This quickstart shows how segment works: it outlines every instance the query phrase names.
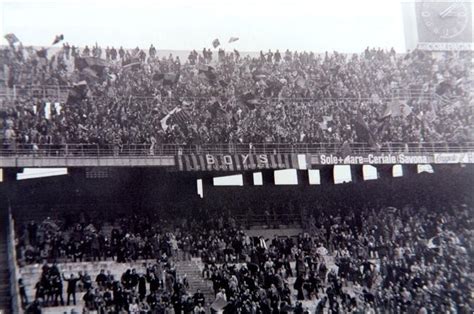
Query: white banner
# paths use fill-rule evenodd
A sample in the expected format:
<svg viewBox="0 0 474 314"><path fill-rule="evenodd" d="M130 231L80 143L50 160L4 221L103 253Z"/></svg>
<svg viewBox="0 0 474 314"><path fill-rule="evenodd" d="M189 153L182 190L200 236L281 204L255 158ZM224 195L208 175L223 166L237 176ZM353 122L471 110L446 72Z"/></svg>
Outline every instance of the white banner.
<svg viewBox="0 0 474 314"><path fill-rule="evenodd" d="M435 153L434 156L434 163L439 164L444 164L465 163L474 163L474 152L466 152L464 153Z"/></svg>

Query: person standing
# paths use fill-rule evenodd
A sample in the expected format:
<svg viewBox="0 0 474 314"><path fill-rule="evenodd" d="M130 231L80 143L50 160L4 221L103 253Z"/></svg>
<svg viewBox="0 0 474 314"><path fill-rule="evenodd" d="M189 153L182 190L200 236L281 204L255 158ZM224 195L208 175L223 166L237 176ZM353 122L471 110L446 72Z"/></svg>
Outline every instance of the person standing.
<svg viewBox="0 0 474 314"><path fill-rule="evenodd" d="M63 279L68 282L67 291L67 305L71 304L70 303L70 298L72 295L73 303L75 306L76 304L76 293L77 283L79 280L79 278L74 276L74 274L70 274L72 275L68 278L63 274Z"/></svg>

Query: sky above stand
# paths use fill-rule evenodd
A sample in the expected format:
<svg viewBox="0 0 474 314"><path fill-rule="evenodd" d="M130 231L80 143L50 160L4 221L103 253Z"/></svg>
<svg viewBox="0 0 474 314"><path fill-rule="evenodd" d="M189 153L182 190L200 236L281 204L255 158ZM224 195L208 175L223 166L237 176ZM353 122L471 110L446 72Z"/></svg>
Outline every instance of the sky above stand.
<svg viewBox="0 0 474 314"><path fill-rule="evenodd" d="M25 45L49 46L56 34L64 34L66 42L80 46L98 44L102 46L123 46L127 48L141 47L148 48L152 42L158 49L182 50L210 48L212 40L219 38L224 48L245 51L256 51L272 49L322 52L326 51L361 52L368 46L372 47L393 48L400 52L405 50L401 10L401 3L397 0L298 0L294 1L284 0L263 1L249 0L228 1L220 0L197 0L189 1L179 0L157 1L142 0L126 1L79 1L75 0L23 1L0 0L2 4L1 9L1 33L15 33ZM228 39L233 36L241 39L236 42L228 45ZM0 44L7 44L3 37Z"/></svg>

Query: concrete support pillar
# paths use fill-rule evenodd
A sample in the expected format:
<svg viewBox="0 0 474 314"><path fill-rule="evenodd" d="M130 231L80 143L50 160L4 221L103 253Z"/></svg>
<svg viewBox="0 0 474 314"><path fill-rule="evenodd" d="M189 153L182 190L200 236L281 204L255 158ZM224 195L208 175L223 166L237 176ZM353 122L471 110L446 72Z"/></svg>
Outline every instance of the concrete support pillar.
<svg viewBox="0 0 474 314"><path fill-rule="evenodd" d="M405 177L412 176L418 174L418 168L417 164L405 164L407 165L402 165L403 172L403 176Z"/></svg>
<svg viewBox="0 0 474 314"><path fill-rule="evenodd" d="M319 169L320 177L320 181L321 185L333 185L334 183L334 166L330 165L331 166L325 166Z"/></svg>
<svg viewBox="0 0 474 314"><path fill-rule="evenodd" d="M309 181L309 174L308 170L297 170L297 175L298 185L303 187L305 186L309 186L310 182Z"/></svg>
<svg viewBox="0 0 474 314"><path fill-rule="evenodd" d="M254 173L250 171L246 171L242 173L243 185L244 186L253 186L254 184Z"/></svg>
<svg viewBox="0 0 474 314"><path fill-rule="evenodd" d="M351 170L351 174L352 182L362 182L364 181L363 166L364 165L352 165L350 166Z"/></svg>
<svg viewBox="0 0 474 314"><path fill-rule="evenodd" d="M262 173L262 177L263 185L266 186L274 186L275 184L275 179L274 170L263 170Z"/></svg>
<svg viewBox="0 0 474 314"><path fill-rule="evenodd" d="M376 166L377 170L377 175L378 179L393 178L393 165L378 165Z"/></svg>

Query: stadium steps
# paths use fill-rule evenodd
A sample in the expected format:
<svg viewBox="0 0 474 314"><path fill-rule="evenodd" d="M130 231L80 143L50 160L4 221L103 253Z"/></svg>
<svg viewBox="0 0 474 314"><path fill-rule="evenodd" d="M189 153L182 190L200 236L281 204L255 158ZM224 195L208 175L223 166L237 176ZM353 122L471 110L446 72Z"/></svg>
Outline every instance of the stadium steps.
<svg viewBox="0 0 474 314"><path fill-rule="evenodd" d="M110 270L116 280L120 280L122 274L129 268L135 268L138 273L145 273L146 269L144 264L152 264L156 260L139 260L139 261L127 263L117 263L113 261L62 263L57 264L60 273L67 276L72 273L77 275L79 271L87 271L90 275L93 281L102 268L106 271ZM190 285L189 292L192 296L196 291L199 288L204 295L208 304L214 302L214 294L212 288L212 283L203 279L201 275L200 259L194 259L188 262L180 261L175 263L178 275L182 277L186 274ZM35 292L34 286L40 279L42 268L42 264L32 264L20 268L20 275L24 282L29 300L34 300ZM75 309L81 314L84 303L82 300L83 293L76 294L77 304L75 307L68 306L58 307L45 307L43 313L62 313L66 311L70 312L71 307ZM67 284L64 284L63 298L66 298L66 290Z"/></svg>
<svg viewBox="0 0 474 314"><path fill-rule="evenodd" d="M8 250L7 239L7 224L8 220L6 211L0 210L0 274L0 314L3 310L3 313L11 313L11 302L10 285L9 281L10 273L8 266L8 255L7 248Z"/></svg>
<svg viewBox="0 0 474 314"><path fill-rule="evenodd" d="M183 277L185 273L189 283L189 292L192 296L199 288L205 297L207 308L214 301L215 297L212 286L212 283L202 277L202 267L200 267L200 259L193 259L190 261L181 261L175 263L177 274L181 277Z"/></svg>

